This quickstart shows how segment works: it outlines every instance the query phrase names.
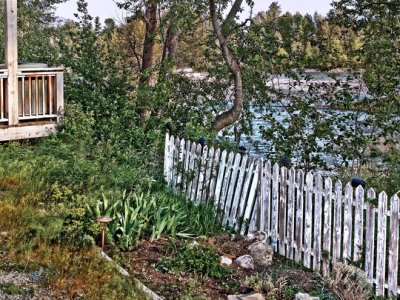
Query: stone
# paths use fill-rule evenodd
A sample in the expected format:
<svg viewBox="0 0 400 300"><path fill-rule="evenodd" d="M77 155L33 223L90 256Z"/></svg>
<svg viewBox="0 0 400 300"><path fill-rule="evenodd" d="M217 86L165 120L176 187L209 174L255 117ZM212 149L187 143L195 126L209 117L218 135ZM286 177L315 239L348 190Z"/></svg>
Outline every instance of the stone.
<svg viewBox="0 0 400 300"><path fill-rule="evenodd" d="M239 257L233 262L239 266L246 269L254 269L254 262L252 256L248 255L244 255Z"/></svg>
<svg viewBox="0 0 400 300"><path fill-rule="evenodd" d="M255 238L254 234L250 233L245 237L246 242L247 241L254 241L255 239Z"/></svg>
<svg viewBox="0 0 400 300"><path fill-rule="evenodd" d="M195 240L194 240L190 242L189 247L191 248L196 247L200 244Z"/></svg>
<svg viewBox="0 0 400 300"><path fill-rule="evenodd" d="M220 263L223 265L228 265L228 266L232 265L232 259L229 258L225 256L221 256L220 259Z"/></svg>
<svg viewBox="0 0 400 300"><path fill-rule="evenodd" d="M300 293L300 292L295 295L295 300L318 300L321 298L317 297L312 297L308 294L304 293Z"/></svg>
<svg viewBox="0 0 400 300"><path fill-rule="evenodd" d="M250 254L254 261L254 265L262 267L270 266L272 263L274 252L271 246L267 244L263 241L257 241L249 246Z"/></svg>
<svg viewBox="0 0 400 300"><path fill-rule="evenodd" d="M265 298L261 295L263 294L257 293L252 293L254 294L242 295L229 295L227 298L227 300L265 300Z"/></svg>

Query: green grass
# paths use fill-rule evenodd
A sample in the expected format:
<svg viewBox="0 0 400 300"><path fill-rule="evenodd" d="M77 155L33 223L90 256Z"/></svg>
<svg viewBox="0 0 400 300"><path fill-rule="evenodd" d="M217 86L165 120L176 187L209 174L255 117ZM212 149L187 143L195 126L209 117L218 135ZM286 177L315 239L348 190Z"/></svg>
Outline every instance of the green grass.
<svg viewBox="0 0 400 300"><path fill-rule="evenodd" d="M14 283L10 282L8 283L6 283L0 284L0 289L5 293L9 295L15 295L22 294L23 292L23 287Z"/></svg>

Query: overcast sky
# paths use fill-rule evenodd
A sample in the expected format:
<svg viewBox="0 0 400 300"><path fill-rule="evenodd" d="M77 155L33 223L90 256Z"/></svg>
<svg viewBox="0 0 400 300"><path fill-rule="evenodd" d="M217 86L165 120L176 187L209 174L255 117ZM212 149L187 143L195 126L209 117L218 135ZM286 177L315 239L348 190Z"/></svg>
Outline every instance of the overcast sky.
<svg viewBox="0 0 400 300"><path fill-rule="evenodd" d="M283 12L288 11L292 13L299 12L303 14L308 13L312 14L316 11L321 14L326 14L330 8L331 0L278 0L278 2L281 6ZM99 16L102 21L106 18L120 18L123 16L123 12L117 8L114 0L87 0L89 12L92 16ZM69 0L68 2L58 5L56 13L59 16L67 18L74 19L73 15L76 11L76 0ZM254 12L263 11L267 10L272 1L273 0L254 0L255 3Z"/></svg>

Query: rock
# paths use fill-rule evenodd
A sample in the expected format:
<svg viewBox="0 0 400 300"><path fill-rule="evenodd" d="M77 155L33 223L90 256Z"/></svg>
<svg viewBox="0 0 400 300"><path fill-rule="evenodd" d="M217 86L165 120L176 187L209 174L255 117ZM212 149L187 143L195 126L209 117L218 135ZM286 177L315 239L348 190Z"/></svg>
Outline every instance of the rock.
<svg viewBox="0 0 400 300"><path fill-rule="evenodd" d="M221 256L220 263L223 265L232 265L232 259L229 258L224 256Z"/></svg>
<svg viewBox="0 0 400 300"><path fill-rule="evenodd" d="M1 233L0 231L0 236L5 237L9 236L8 235L8 232L6 231L2 231Z"/></svg>
<svg viewBox="0 0 400 300"><path fill-rule="evenodd" d="M245 237L246 242L247 241L251 241L255 240L255 238L254 234L250 233Z"/></svg>
<svg viewBox="0 0 400 300"><path fill-rule="evenodd" d="M196 247L200 244L195 240L191 241L193 242L190 242L189 247L191 248Z"/></svg>
<svg viewBox="0 0 400 300"><path fill-rule="evenodd" d="M258 239L256 240L261 242L262 241L266 242L267 238L267 234L264 232L260 231L260 232L255 233L255 238Z"/></svg>
<svg viewBox="0 0 400 300"><path fill-rule="evenodd" d="M272 248L269 244L268 246L264 241L259 241L254 243L249 246L250 254L254 261L254 264L261 267L270 266L272 263L274 253Z"/></svg>
<svg viewBox="0 0 400 300"><path fill-rule="evenodd" d="M254 269L254 262L252 256L248 255L244 255L239 257L233 262L239 266L246 269Z"/></svg>
<svg viewBox="0 0 400 300"><path fill-rule="evenodd" d="M253 293L255 294L243 295L229 295L227 298L227 300L265 300L265 298L261 295L263 294L257 293Z"/></svg>
<svg viewBox="0 0 400 300"><path fill-rule="evenodd" d="M266 233L262 231L258 231L258 232L249 233L246 237L245 239L248 241L256 241L254 240L261 241L266 241L267 239L267 235Z"/></svg>
<svg viewBox="0 0 400 300"><path fill-rule="evenodd" d="M304 293L297 293L295 296L295 300L318 300L321 298L317 297L312 297L308 294Z"/></svg>

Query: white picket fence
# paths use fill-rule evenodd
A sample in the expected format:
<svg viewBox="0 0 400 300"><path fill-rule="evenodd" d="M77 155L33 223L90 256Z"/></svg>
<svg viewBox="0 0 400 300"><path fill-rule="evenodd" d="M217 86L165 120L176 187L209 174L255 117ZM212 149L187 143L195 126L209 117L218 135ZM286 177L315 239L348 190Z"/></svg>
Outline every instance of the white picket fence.
<svg viewBox="0 0 400 300"><path fill-rule="evenodd" d="M213 203L220 213L218 215L222 224L241 232L263 231L267 233L274 248L279 254L302 264L306 267L320 272L325 276L329 274L334 264L339 261L358 263L364 269L369 280L375 285L377 296L392 296L400 294L398 285L399 237L399 199L396 194L388 200L387 193L381 192L377 198L374 190L370 189L365 193L361 185L354 190L349 182L344 188L339 180L333 184L329 177L323 178L320 174L305 173L301 170L287 169L276 164L272 165L269 161L242 154L205 146L171 136L167 132L165 144L164 176L169 186L182 193L197 203Z"/></svg>

